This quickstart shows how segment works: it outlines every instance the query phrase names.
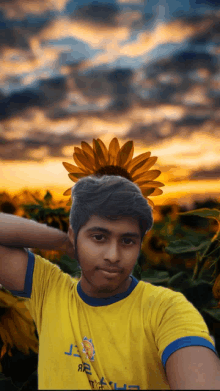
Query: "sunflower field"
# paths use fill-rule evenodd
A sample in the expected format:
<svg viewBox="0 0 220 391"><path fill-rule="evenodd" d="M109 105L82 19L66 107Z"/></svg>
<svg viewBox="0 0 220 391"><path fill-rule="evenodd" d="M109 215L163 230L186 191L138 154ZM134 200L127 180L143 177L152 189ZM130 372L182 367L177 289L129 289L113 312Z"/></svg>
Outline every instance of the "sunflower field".
<svg viewBox="0 0 220 391"><path fill-rule="evenodd" d="M155 206L153 210L154 224L152 230L146 234L142 243L141 252L133 271L134 277L158 286L163 286L182 293L198 310L202 315L213 338L218 354L220 355L220 201L209 199L203 202L195 201L192 210L180 206L176 203L168 205ZM34 323L24 303L25 299L14 296L0 284L0 391L17 391L38 390L37 372L38 358L38 334ZM5 192L0 194L0 212L12 214L31 219L66 232L68 231L70 206L64 201L54 201L52 195L48 190L43 197L37 192L25 191L13 197ZM63 253L58 251L44 251L36 248L29 250L55 263L66 273L80 279L80 272L77 266L77 261L71 259Z"/></svg>

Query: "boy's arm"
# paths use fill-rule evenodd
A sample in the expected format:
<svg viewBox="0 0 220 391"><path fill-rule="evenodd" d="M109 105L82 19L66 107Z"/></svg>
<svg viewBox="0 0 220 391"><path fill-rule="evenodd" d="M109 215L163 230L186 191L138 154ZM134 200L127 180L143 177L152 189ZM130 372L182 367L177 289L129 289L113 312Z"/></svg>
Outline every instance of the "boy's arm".
<svg viewBox="0 0 220 391"><path fill-rule="evenodd" d="M0 282L7 290L23 291L24 289L26 273L28 261L28 255L24 248L36 248L48 250L60 250L66 252L70 256L74 258L74 252L71 248L70 242L67 234L59 230L31 220L8 214L0 213Z"/></svg>
<svg viewBox="0 0 220 391"><path fill-rule="evenodd" d="M0 245L4 246L22 248L36 248L48 250L59 250L68 240L68 235L64 232L53 227L49 227L45 224L42 224L32 220L4 213L0 213Z"/></svg>

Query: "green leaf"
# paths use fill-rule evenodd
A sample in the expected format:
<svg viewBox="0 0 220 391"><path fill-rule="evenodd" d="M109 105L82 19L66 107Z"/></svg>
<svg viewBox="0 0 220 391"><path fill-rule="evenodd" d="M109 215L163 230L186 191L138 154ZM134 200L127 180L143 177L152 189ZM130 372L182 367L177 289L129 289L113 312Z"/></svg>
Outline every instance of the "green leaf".
<svg viewBox="0 0 220 391"><path fill-rule="evenodd" d="M196 210L179 213L179 215L197 215L201 217L208 218L213 218L220 222L220 211L216 209L201 208L203 209L198 209Z"/></svg>
<svg viewBox="0 0 220 391"><path fill-rule="evenodd" d="M180 287L185 280L190 281L190 279L188 273L184 271L181 271L170 278L168 283L168 287L173 288Z"/></svg>
<svg viewBox="0 0 220 391"><path fill-rule="evenodd" d="M218 238L220 231L220 210L216 209L203 208L201 209L186 212L178 213L181 215L197 215L204 218L211 218L215 219L218 223L218 229L212 240L213 241Z"/></svg>
<svg viewBox="0 0 220 391"><path fill-rule="evenodd" d="M50 192L48 190L45 196L44 195L44 200L49 203L52 199L52 196Z"/></svg>
<svg viewBox="0 0 220 391"><path fill-rule="evenodd" d="M212 317L214 321L220 322L220 308L210 309L212 308L207 308L203 309L203 312L208 314Z"/></svg>
<svg viewBox="0 0 220 391"><path fill-rule="evenodd" d="M139 264L137 263L136 263L134 268L132 274L137 280L141 280L141 274L142 270Z"/></svg>
<svg viewBox="0 0 220 391"><path fill-rule="evenodd" d="M143 272L142 271L141 279L146 282L148 282L152 284L164 284L168 282L170 277L169 276L169 272L167 271L161 271L150 268L149 269Z"/></svg>
<svg viewBox="0 0 220 391"><path fill-rule="evenodd" d="M79 271L78 267L78 263L76 259L70 259L69 256L65 255L64 254L61 258L59 263L57 264L64 273L73 274L77 271Z"/></svg>
<svg viewBox="0 0 220 391"><path fill-rule="evenodd" d="M44 203L38 199L32 194L32 196L38 204L42 206L43 208L44 204Z"/></svg>
<svg viewBox="0 0 220 391"><path fill-rule="evenodd" d="M209 243L210 245L210 240L202 242L200 245L196 246L191 242L189 241L180 239L170 243L166 248L165 246L165 251L169 254L178 254L182 253L195 252L199 251L208 246Z"/></svg>

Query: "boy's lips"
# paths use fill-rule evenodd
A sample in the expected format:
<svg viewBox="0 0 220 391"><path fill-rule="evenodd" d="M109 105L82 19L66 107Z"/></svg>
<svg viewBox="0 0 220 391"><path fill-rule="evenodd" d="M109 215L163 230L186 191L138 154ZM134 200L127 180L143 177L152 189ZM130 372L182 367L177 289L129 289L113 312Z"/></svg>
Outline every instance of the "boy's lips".
<svg viewBox="0 0 220 391"><path fill-rule="evenodd" d="M121 270L117 268L110 268L112 269L108 268L101 268L99 269L107 272L110 273L121 273Z"/></svg>

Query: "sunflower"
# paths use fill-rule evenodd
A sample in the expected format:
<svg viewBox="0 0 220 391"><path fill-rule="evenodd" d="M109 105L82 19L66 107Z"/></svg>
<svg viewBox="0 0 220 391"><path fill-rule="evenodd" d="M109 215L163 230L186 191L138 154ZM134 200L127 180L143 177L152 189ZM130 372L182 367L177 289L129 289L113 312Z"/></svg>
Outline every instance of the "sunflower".
<svg viewBox="0 0 220 391"><path fill-rule="evenodd" d="M66 162L61 162L69 173L68 176L73 182L77 182L81 178L91 175L115 175L125 177L139 186L144 197L152 208L154 207L154 202L147 197L150 196L157 196L162 194L163 192L159 187L165 186L164 184L153 180L161 174L161 170L150 170L157 160L157 157L150 157L151 152L145 152L134 158L133 159L134 150L133 141L128 141L120 148L118 139L116 137L111 140L108 150L101 139L93 139L93 149L89 144L84 141L81 142L81 148L74 147L73 159L77 165L73 165ZM62 194L66 196L71 194L71 187ZM71 196L67 205L71 207Z"/></svg>
<svg viewBox="0 0 220 391"><path fill-rule="evenodd" d="M25 304L25 300L14 296L9 292L2 287L0 290L0 338L2 341L3 346L0 352L0 362L5 354L6 353L12 357L12 353L11 350L14 346L20 351L26 355L29 355L29 349L38 354L38 340L35 334L35 326L32 318Z"/></svg>

